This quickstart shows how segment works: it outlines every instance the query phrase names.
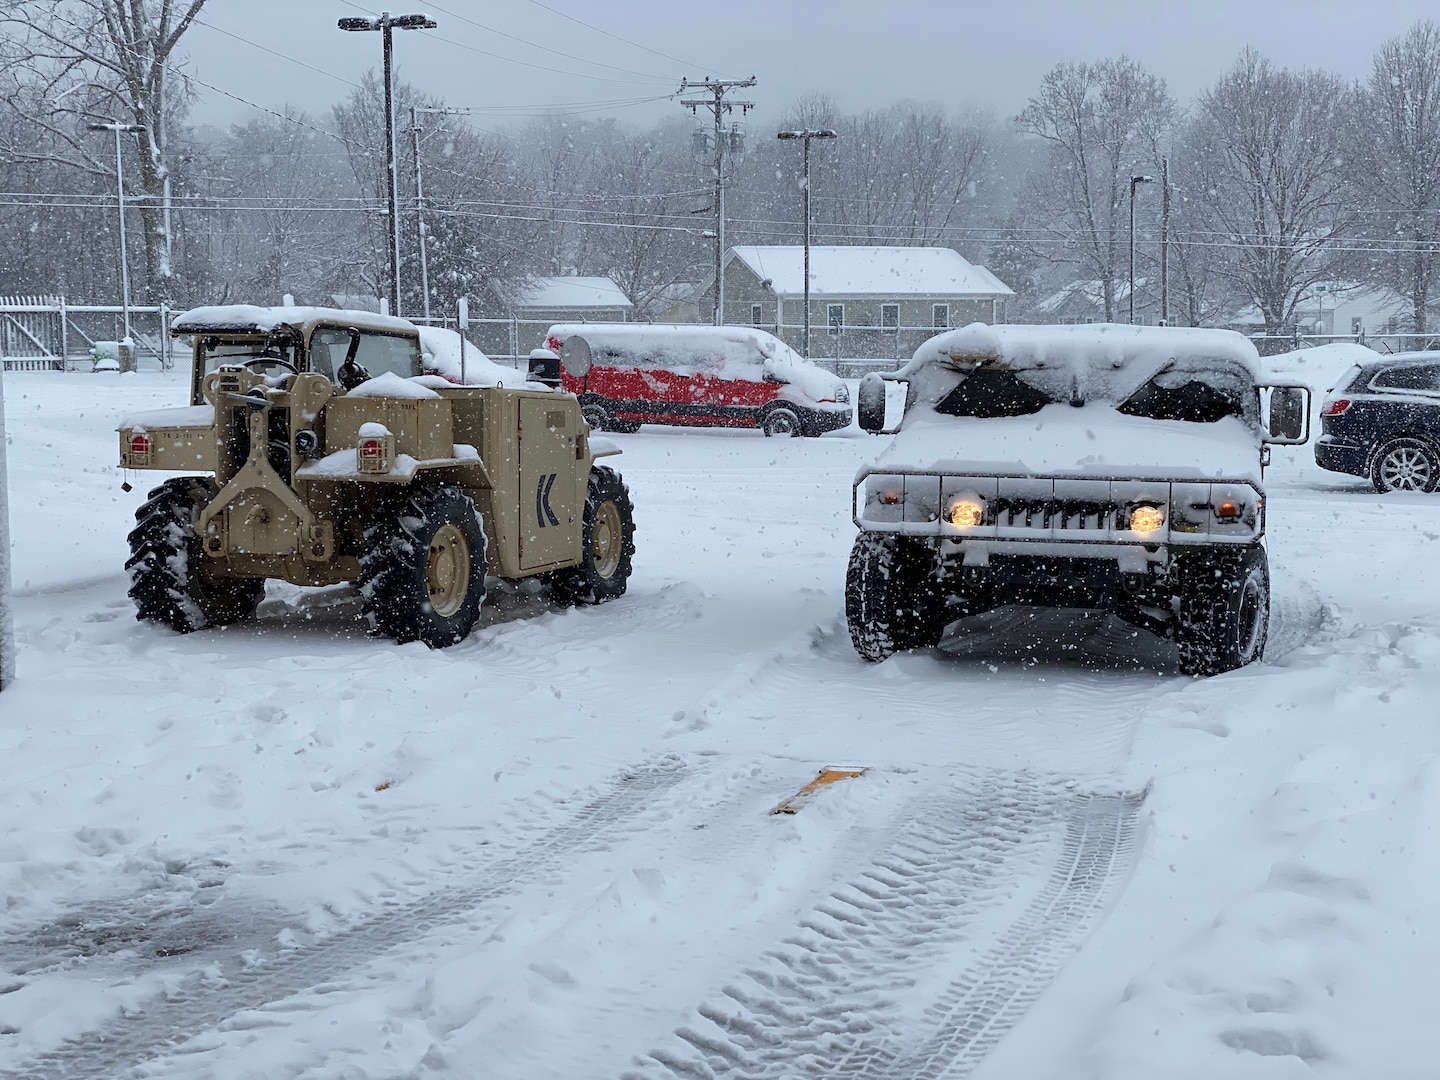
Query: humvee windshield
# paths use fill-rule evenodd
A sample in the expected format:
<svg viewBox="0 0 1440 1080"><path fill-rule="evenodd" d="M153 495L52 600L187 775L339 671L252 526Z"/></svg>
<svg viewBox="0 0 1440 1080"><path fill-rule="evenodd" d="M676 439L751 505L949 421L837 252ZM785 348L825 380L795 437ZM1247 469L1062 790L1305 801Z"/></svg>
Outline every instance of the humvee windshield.
<svg viewBox="0 0 1440 1080"><path fill-rule="evenodd" d="M274 336L243 339L208 336L200 340L200 353L202 360L202 376L227 365L244 365L252 361L250 366L264 370L268 367L262 362L268 358L284 363L268 366L281 367L287 363L292 367L298 367L297 342L292 336L280 337Z"/></svg>
<svg viewBox="0 0 1440 1080"><path fill-rule="evenodd" d="M1225 366L1181 366L1173 364L1162 369L1127 396L1116 402L1119 393L1087 392L1082 383L1071 378L1059 378L1056 369L1036 371L981 367L968 372L935 406L937 413L956 417L997 418L1030 415L1051 404L1084 404L1087 400L1110 401L1121 414L1154 420L1214 423L1228 416L1254 421L1259 412L1252 382ZM1061 392L1064 382L1071 384Z"/></svg>

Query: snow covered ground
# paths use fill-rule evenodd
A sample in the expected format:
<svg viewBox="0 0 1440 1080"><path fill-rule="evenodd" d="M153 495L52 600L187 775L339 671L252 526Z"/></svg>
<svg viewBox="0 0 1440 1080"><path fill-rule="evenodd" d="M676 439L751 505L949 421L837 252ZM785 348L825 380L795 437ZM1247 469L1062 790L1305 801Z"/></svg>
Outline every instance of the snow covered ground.
<svg viewBox="0 0 1440 1080"><path fill-rule="evenodd" d="M882 444L853 430L812 441L650 427L618 438L639 524L635 576L627 597L599 609L561 610L526 589L494 588L476 635L442 653L365 637L351 590L272 587L256 624L182 637L134 622L122 569L130 519L148 484L121 492L113 427L120 414L182 401L176 376L15 374L5 377L19 674L0 700L0 1076L604 1078L841 1076L878 1078L1433 1077L1430 976L1440 963L1440 926L1430 915L1440 852L1440 497L1374 495L1360 481L1315 469L1309 447L1278 451L1267 478L1276 608L1267 663L1209 680L1181 679L1168 646L1094 617L994 615L941 649L866 666L852 653L841 612L852 475ZM870 773L823 789L794 817L767 813L827 765L869 765ZM1324 388L1354 357L1335 345L1273 365Z"/></svg>

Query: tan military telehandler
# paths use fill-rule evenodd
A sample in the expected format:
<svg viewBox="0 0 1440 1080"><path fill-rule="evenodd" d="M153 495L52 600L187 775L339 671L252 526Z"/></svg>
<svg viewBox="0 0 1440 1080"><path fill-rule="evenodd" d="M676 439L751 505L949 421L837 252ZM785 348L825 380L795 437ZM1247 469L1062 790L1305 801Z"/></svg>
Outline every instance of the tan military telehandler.
<svg viewBox="0 0 1440 1080"><path fill-rule="evenodd" d="M232 306L195 309L177 319L171 333L194 338L191 406L129 416L119 427L122 467L186 473L157 486L137 512L127 565L138 618L187 632L252 616L270 578L308 586L357 582L373 633L439 648L465 639L478 619L487 574L506 579L539 578L562 603L597 604L624 594L634 553L632 503L619 473L594 461L619 450L588 430L575 397L516 373L516 387L459 385L423 371L419 330L405 320L331 309Z"/></svg>

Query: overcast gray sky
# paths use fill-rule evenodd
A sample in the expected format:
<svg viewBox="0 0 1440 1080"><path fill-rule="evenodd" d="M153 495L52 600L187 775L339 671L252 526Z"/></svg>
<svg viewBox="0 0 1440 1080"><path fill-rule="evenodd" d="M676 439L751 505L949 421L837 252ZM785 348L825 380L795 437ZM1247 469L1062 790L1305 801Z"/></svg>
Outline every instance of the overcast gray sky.
<svg viewBox="0 0 1440 1080"><path fill-rule="evenodd" d="M402 77L453 105L520 110L536 106L573 105L642 123L682 112L675 101L639 101L671 93L682 76L756 77L754 124L774 123L787 106L805 93L827 92L848 112L908 98L948 105L982 105L1008 116L1020 110L1044 73L1056 63L1129 54L1163 77L1182 104L1218 77L1250 43L1282 65L1324 67L1352 80L1366 76L1376 46L1436 10L1420 0L1382 0L1364 7L1355 0L1195 0L1178 4L1157 0L981 0L969 3L940 0L796 2L789 0L729 0L725 3L648 0L447 0L440 5L420 3L394 12L426 11L440 23L437 30L396 32L397 59ZM276 110L287 104L324 116L367 68L380 66L381 35L339 32L338 16L378 13L378 0L211 0L182 46L195 76L239 98ZM228 126L258 115L252 107L199 86L194 120ZM506 113L476 122L501 124Z"/></svg>

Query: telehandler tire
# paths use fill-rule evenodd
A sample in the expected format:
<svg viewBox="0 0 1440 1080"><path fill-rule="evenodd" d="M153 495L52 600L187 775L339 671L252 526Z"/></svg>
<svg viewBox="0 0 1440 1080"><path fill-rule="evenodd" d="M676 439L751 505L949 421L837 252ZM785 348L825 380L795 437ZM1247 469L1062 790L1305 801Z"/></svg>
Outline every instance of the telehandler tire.
<svg viewBox="0 0 1440 1080"><path fill-rule="evenodd" d="M582 525L582 561L575 566L554 572L548 577L552 596L566 604L591 605L606 602L624 594L632 568L632 559L635 551L633 509L627 486L615 470L599 465L591 467Z"/></svg>

